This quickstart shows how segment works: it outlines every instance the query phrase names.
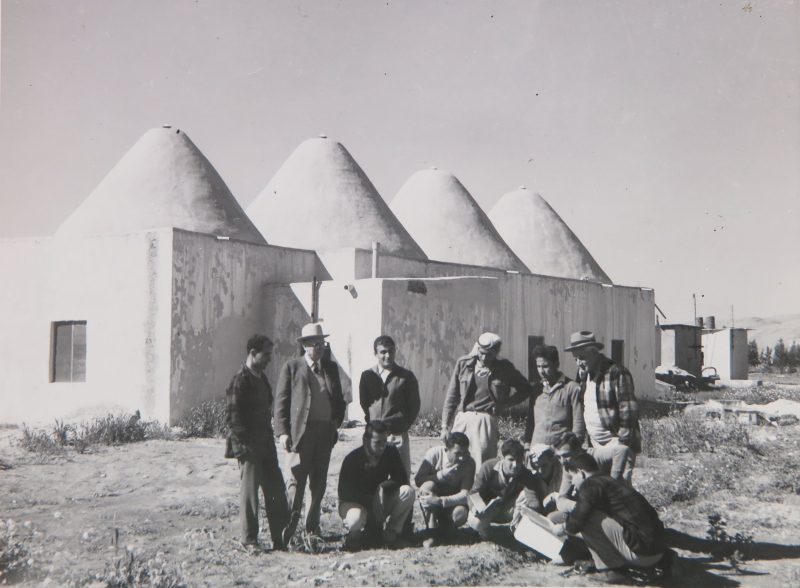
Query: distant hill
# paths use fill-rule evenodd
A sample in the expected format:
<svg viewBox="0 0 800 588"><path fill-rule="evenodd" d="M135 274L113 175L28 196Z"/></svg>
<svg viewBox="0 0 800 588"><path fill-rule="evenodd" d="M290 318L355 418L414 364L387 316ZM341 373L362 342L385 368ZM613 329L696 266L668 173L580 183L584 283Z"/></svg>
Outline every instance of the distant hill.
<svg viewBox="0 0 800 588"><path fill-rule="evenodd" d="M735 320L735 326L752 329L748 334L748 340L755 339L760 349L766 346L773 347L780 338L789 346L794 340L800 345L800 313L763 318L754 317Z"/></svg>

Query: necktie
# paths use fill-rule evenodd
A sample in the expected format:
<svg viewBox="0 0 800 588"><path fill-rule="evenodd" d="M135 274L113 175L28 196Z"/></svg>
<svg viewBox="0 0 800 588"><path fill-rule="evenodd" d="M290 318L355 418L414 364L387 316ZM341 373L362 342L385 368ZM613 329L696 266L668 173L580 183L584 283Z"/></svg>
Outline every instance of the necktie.
<svg viewBox="0 0 800 588"><path fill-rule="evenodd" d="M318 363L314 362L313 365L312 371L316 374L320 374L320 369Z"/></svg>

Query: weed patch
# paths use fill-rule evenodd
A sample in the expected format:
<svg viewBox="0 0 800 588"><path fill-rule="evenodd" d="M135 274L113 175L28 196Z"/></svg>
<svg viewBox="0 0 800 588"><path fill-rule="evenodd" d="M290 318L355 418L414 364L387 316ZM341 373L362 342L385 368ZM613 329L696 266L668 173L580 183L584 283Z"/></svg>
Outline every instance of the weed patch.
<svg viewBox="0 0 800 588"><path fill-rule="evenodd" d="M0 536L0 583L4 584L22 581L28 579L31 573L31 568L32 560L25 545L15 533L15 529L16 525L11 521L0 521L4 525Z"/></svg>
<svg viewBox="0 0 800 588"><path fill-rule="evenodd" d="M220 399L206 402L191 409L187 415L177 425L183 429L183 436L188 437L211 438L221 438L227 436L226 415L227 408L225 399Z"/></svg>
<svg viewBox="0 0 800 588"><path fill-rule="evenodd" d="M413 436L424 437L439 437L441 433L441 428L442 424L440 415L433 413L420 414L409 430L409 434Z"/></svg>
<svg viewBox="0 0 800 588"><path fill-rule="evenodd" d="M749 434L746 425L736 423L730 424L682 416L657 419L644 419L640 421L644 454L649 457L673 457L681 453L713 452L721 446L747 448L751 445Z"/></svg>

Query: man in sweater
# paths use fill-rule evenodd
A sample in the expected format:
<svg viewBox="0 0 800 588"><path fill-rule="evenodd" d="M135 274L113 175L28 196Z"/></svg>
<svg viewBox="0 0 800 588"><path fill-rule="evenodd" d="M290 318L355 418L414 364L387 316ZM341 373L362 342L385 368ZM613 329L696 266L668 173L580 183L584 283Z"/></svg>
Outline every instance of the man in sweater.
<svg viewBox="0 0 800 588"><path fill-rule="evenodd" d="M425 545L429 547L438 542L453 539L457 528L465 525L469 513L467 499L469 492L473 486L475 475L475 462L469 452L469 440L463 433L455 432L449 435L444 446L437 446L429 449L415 477L415 482L419 490L420 500L426 524L432 521L439 537L426 539Z"/></svg>
<svg viewBox="0 0 800 588"><path fill-rule="evenodd" d="M488 540L491 523L510 523L513 531L521 517L521 507L526 506L542 514L542 503L546 495L546 489L543 482L524 466L525 451L523 445L515 439L509 439L504 442L501 448L502 458L496 458L485 462L477 473L473 487L468 496L468 502L470 506L470 516L468 522L483 540Z"/></svg>
<svg viewBox="0 0 800 588"><path fill-rule="evenodd" d="M283 550L288 537L289 512L285 492L284 480L279 466L272 426L272 389L263 371L271 360L273 348L272 340L262 335L255 335L247 341L247 354L245 363L233 377L226 391L227 401L228 452L225 457L236 457L239 463L241 483L240 496L241 542L251 552L258 552L258 536L259 488L263 491L273 548Z"/></svg>
<svg viewBox="0 0 800 588"><path fill-rule="evenodd" d="M399 451L408 476L411 474L411 463L408 431L417 417L420 407L419 383L413 373L395 363L396 348L395 343L391 337L383 335L376 339L373 346L377 364L361 374L359 389L360 405L364 411L367 424L371 420L379 420L385 423L388 428L388 443L395 446Z"/></svg>
<svg viewBox="0 0 800 588"><path fill-rule="evenodd" d="M339 513L348 532L345 548L351 551L358 551L362 547L365 528L371 531L381 530L383 539L389 547L394 549L409 546L399 535L406 520L412 514L415 496L397 448L387 443L388 427L380 420L372 420L367 424L362 440L362 446L354 450L345 457L340 470L338 491L339 501Z"/></svg>
<svg viewBox="0 0 800 588"><path fill-rule="evenodd" d="M499 428L496 417L499 411L524 401L531 395L531 385L509 360L497 358L503 343L498 335L486 332L479 337L471 354L458 359L448 386L443 409L441 438L445 440L451 431L464 432L469 439L471 452L478 470L483 462L497 458L497 445L499 441Z"/></svg>
<svg viewBox="0 0 800 588"><path fill-rule="evenodd" d="M303 326L298 342L304 347L304 356L288 360L282 368L276 392L275 409L275 427L281 443L286 451L287 491L291 512L290 536L294 534L301 513L307 480L310 487L311 501L306 508L306 531L311 535L320 536L320 510L326 487L328 470L332 449L338 439L338 430L344 419L346 404L343 397L337 364L325 358L325 338L329 336L323 333L322 325L314 322Z"/></svg>
<svg viewBox="0 0 800 588"><path fill-rule="evenodd" d="M592 555L599 574L594 578L609 583L631 583L629 565L666 580L670 574L670 554L666 548L664 527L655 510L644 497L627 484L601 473L595 461L590 455L584 453L574 457L566 462L564 469L572 474L573 483L577 490L576 507L568 514L566 522L556 527L556 535L581 534Z"/></svg>
<svg viewBox="0 0 800 588"><path fill-rule="evenodd" d="M568 378L559 369L560 363L558 349L553 346L536 346L532 353L541 380L533 388L531 407L527 419L524 437L526 448L532 445L541 444L555 447L566 432L573 432L582 440L585 436L582 391L580 385Z"/></svg>

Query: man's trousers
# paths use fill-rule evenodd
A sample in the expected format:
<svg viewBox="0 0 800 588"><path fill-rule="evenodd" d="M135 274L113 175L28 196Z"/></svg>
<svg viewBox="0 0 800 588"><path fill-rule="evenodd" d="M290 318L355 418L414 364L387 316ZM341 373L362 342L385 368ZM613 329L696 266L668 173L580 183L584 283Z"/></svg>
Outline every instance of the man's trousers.
<svg viewBox="0 0 800 588"><path fill-rule="evenodd" d="M623 527L613 519L601 511L594 511L581 532L583 538L592 555L597 569L601 570L630 565L641 567L653 566L661 560L663 553L648 556L635 554L626 543L623 536Z"/></svg>
<svg viewBox="0 0 800 588"><path fill-rule="evenodd" d="M456 414L451 432L462 432L468 437L470 444L469 450L476 464L476 474L480 469L482 463L498 457L499 427L496 419L493 415L486 413L478 413L471 411L463 411Z"/></svg>
<svg viewBox="0 0 800 588"><path fill-rule="evenodd" d="M299 448L295 451L288 452L286 459L287 481L286 488L292 519L298 518L302 509L307 479L312 499L306 508L306 523L305 527L308 532L315 533L319 531L321 505L325 492L335 429L334 425L328 421L308 421Z"/></svg>
<svg viewBox="0 0 800 588"><path fill-rule="evenodd" d="M239 461L241 485L240 490L240 500L241 542L245 544L256 544L258 540L259 488L263 491L272 544L275 549L283 549L282 532L289 522L289 513L283 476L278 464L277 455L259 459L252 452L248 452L237 461Z"/></svg>
<svg viewBox="0 0 800 588"><path fill-rule="evenodd" d="M415 491L409 486L403 485L394 493L386 497L386 502L384 506L384 516L388 518L385 525L384 538L387 532L393 532L395 537L401 533L405 522L410 516L414 507ZM339 514L350 535L357 535L364 529L370 516L375 518L368 508L358 503L350 502L342 502L339 506ZM385 521L377 520L376 522L382 526Z"/></svg>

